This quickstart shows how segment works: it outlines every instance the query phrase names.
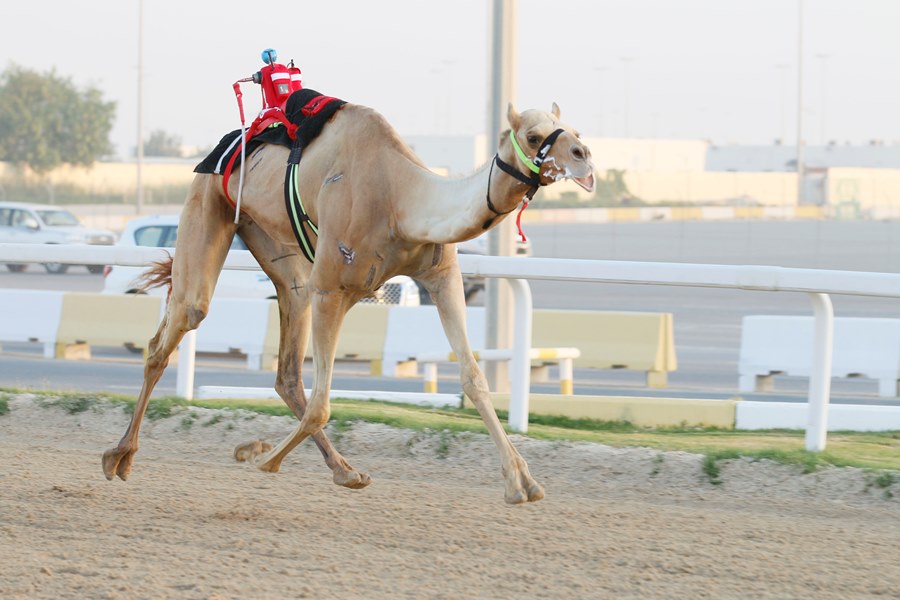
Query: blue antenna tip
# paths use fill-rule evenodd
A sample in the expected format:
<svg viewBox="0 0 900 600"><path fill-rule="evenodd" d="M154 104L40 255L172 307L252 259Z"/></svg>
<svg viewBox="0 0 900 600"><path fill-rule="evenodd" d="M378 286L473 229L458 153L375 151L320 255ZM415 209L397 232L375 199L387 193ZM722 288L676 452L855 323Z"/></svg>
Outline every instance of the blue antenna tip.
<svg viewBox="0 0 900 600"><path fill-rule="evenodd" d="M263 50L261 54L262 59L264 63L269 64L273 64L277 59L277 53L273 48L268 48Z"/></svg>

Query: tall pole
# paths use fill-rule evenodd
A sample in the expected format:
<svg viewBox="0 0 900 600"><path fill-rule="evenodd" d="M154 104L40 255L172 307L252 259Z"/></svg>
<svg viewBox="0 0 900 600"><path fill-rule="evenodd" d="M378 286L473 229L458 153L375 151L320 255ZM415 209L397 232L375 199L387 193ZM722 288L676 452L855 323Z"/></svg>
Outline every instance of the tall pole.
<svg viewBox="0 0 900 600"><path fill-rule="evenodd" d="M798 36L797 40L798 62L797 91L797 132L796 161L797 183L797 201L798 205L804 204L805 197L804 188L804 181L805 171L804 167L803 116L803 68L804 64L803 57L803 8L804 0L798 0Z"/></svg>
<svg viewBox="0 0 900 600"><path fill-rule="evenodd" d="M778 132L778 138L782 145L787 144L786 115L787 111L789 82L788 77L788 72L789 65L785 64L777 64L776 69L781 72L780 91L781 95L780 102L780 126Z"/></svg>
<svg viewBox="0 0 900 600"><path fill-rule="evenodd" d="M500 140L500 131L508 128L506 117L508 103L515 101L515 54L516 0L493 0L492 11L491 64L489 85L490 95L487 124L487 140L489 152L498 148ZM489 278L486 283L486 341L488 348L511 348L513 327L512 295L507 282L494 278ZM512 219L507 219L488 232L488 249L490 255L509 256L516 254ZM488 361L485 366L485 372L490 388L495 391L509 392L508 364L503 361Z"/></svg>
<svg viewBox="0 0 900 600"><path fill-rule="evenodd" d="M822 62L821 102L820 115L821 122L820 129L820 133L823 147L828 145L826 126L827 104L827 66L830 55L821 53L816 55Z"/></svg>
<svg viewBox="0 0 900 600"><path fill-rule="evenodd" d="M629 126L630 87L630 65L633 60L633 57L619 57L623 64L623 129L624 135L622 136L626 138L630 136Z"/></svg>
<svg viewBox="0 0 900 600"><path fill-rule="evenodd" d="M142 172L144 155L143 132L143 0L138 0L138 55L137 78L137 120L136 169L136 213L141 214L143 210L143 195Z"/></svg>

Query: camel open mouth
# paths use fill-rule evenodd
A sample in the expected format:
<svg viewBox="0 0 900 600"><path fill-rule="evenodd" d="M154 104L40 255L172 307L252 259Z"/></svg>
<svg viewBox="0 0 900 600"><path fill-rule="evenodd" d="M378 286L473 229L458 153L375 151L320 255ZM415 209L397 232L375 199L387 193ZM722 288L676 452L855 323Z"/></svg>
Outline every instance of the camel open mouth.
<svg viewBox="0 0 900 600"><path fill-rule="evenodd" d="M588 175L581 177L572 177L571 179L577 183L582 188L589 192L593 192L595 185L595 181L593 172L591 171Z"/></svg>

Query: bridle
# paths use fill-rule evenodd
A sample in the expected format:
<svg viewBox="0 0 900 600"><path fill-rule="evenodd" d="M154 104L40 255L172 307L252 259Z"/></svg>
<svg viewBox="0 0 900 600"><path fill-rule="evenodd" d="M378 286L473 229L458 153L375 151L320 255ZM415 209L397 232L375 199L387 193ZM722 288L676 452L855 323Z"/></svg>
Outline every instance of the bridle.
<svg viewBox="0 0 900 600"><path fill-rule="evenodd" d="M503 212L498 211L490 199L490 187L494 164L502 171L529 187L525 194L516 222L519 234L523 241L527 241L520 224L521 215L532 199L539 187L546 185L542 180L540 170L552 146L564 130L559 127L546 137L542 142L534 158L530 159L522 149L517 140L514 131L510 130L509 137L516 154L520 161L530 170L528 175L524 174L513 166L501 159L498 152L494 157L490 167L486 198L487 207L495 215L486 220L482 227L485 231L492 226L497 217L503 216L513 211L515 207L509 211Z"/></svg>

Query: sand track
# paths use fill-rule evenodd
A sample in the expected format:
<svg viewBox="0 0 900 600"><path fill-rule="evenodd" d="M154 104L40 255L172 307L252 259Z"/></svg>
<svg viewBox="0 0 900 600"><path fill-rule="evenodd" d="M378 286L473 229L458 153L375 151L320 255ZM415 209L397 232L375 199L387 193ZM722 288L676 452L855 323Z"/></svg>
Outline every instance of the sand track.
<svg viewBox="0 0 900 600"><path fill-rule="evenodd" d="M120 408L102 407L71 415L58 408L39 407L28 394L10 400L10 411L0 421L0 598L510 598L524 594L542 598L900 598L900 484L893 484L893 500L871 483L871 475L855 469L831 469L808 475L770 462L731 461L722 467L722 486L710 485L697 455L516 439L535 477L546 487L547 499L529 506L505 506L496 453L487 437L478 435L440 436L362 423L340 433L336 444L355 466L372 474L375 482L364 491L335 487L313 444L304 444L286 460L280 474L267 474L231 459L233 446L258 436L275 442L294 427L291 419L195 409L146 425L131 480L106 482L100 467L100 453L117 442L128 421Z"/></svg>

